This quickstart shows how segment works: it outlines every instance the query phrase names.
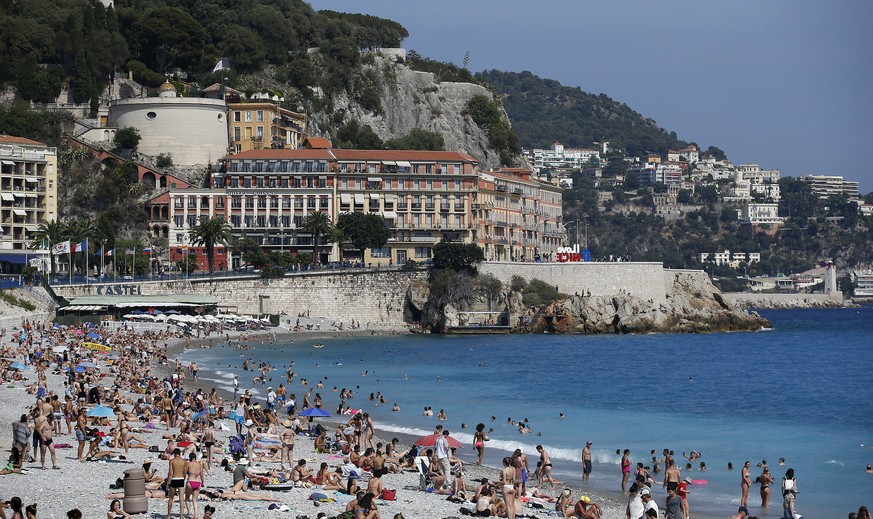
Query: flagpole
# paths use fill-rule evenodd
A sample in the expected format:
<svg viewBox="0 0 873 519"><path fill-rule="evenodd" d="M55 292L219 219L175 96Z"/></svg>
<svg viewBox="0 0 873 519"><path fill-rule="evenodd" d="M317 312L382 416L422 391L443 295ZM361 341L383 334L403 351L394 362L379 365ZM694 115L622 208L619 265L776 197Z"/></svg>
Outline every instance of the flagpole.
<svg viewBox="0 0 873 519"><path fill-rule="evenodd" d="M73 264L72 245L68 246L69 268L70 272L69 273L69 283L72 287L73 281Z"/></svg>
<svg viewBox="0 0 873 519"><path fill-rule="evenodd" d="M114 282L117 283L117 255L116 251L117 247L117 242L115 247L112 249L113 255L112 253L113 261L113 266Z"/></svg>
<svg viewBox="0 0 873 519"><path fill-rule="evenodd" d="M87 245L84 247L85 261L85 285L87 286L89 283L88 275L89 271L89 245L86 237L84 243Z"/></svg>

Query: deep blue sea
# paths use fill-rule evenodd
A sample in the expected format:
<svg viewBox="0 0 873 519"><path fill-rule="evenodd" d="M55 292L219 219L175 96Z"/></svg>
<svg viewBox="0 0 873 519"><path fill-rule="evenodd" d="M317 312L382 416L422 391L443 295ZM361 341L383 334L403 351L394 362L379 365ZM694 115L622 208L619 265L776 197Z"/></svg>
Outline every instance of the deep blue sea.
<svg viewBox="0 0 873 519"><path fill-rule="evenodd" d="M535 465L535 444L545 445L555 463L555 476L577 486L581 485L581 450L586 440L592 440L595 465L590 487L606 493L619 490L620 476L618 449L630 448L632 462L651 464L650 451L670 448L684 465L683 451L701 451L708 470L682 473L708 483L692 486L691 509L719 517L735 512L740 498L740 468L746 459L752 462L752 479L762 472L755 465L766 458L776 481L769 509L761 509L757 484L750 490L749 510L760 517L782 516L779 482L787 467L794 467L800 491L796 507L806 518L841 517L862 505L873 506L873 475L864 473L867 464L873 463L873 308L764 311L774 329L755 333L729 333L706 335L566 336L545 335L372 337L320 341L325 347L314 349L310 339L243 352L227 347L189 350L183 360L197 360L203 377L228 390L233 373L239 373L242 387L256 374L239 370L245 355L276 365L271 386L284 381L284 368L292 362L299 377L289 391L301 396L300 376L312 385L323 379L325 408L335 410L339 402L337 389L347 387L357 391L351 406L371 412L383 437L392 433L429 434L437 422L436 417L423 417L423 408L444 409L449 419L442 423L466 446L462 456L471 457L472 428L480 421L493 430L486 448L493 463L508 450L522 446ZM523 435L506 421L528 419L533 433ZM377 406L367 397L378 390L388 399L387 405ZM654 496L662 504L663 490L658 487ZM402 411L390 411L396 401Z"/></svg>

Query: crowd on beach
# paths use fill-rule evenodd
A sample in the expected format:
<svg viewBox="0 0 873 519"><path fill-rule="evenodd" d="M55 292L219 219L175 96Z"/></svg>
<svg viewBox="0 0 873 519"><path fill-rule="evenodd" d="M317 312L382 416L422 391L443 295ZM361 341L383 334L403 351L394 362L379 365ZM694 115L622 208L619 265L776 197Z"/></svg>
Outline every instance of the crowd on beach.
<svg viewBox="0 0 873 519"><path fill-rule="evenodd" d="M519 448L502 459L502 467L494 471L481 466L489 435L484 423L477 424L472 439L477 461L467 463L456 456L459 445L441 423L414 445L404 447L398 439L380 440L372 416L352 403L365 399L350 389L333 387L339 399L334 425L313 418L330 414L321 395L325 383L298 378L291 361L274 391L272 380L279 368L242 353L242 370L254 374L249 390L235 376L232 396L198 386L196 364L184 365L169 354L171 344L201 339L205 347L225 346L251 352L255 340L250 328L234 332L215 324L202 329L137 333L126 329L110 331L88 326L45 326L26 322L15 332L0 331L0 375L2 382L27 394L13 424L9 461L0 474L8 478L31 477L43 469L60 471L52 484L59 485L62 477L74 478L91 464L118 463L121 468L141 468L147 502L160 502L149 511L201 519L215 515L256 516L267 510L287 511L307 503L317 516L358 519L453 516L514 517L546 515L590 519L666 517L670 519L691 519L688 498L693 480L683 476L672 452L666 449L660 458L652 452L652 464L637 463L633 476L629 449L623 452L621 490L629 496L625 507L566 487L552 476L553 464L545 446L538 445L536 467L531 473L527 454ZM126 519L124 481L118 471L105 498L107 519ZM25 506L25 499L0 495L0 518L37 518L37 503ZM781 484L786 519L796 519L797 479L789 468ZM742 469L743 498L735 518L749 518L747 499L752 482L748 461ZM760 477L762 505L766 508L774 479L764 461ZM582 452L583 482L592 472L590 441ZM660 507L651 494L659 484L667 493ZM684 457L705 470L698 452ZM65 510L69 519L83 517L83 512L76 508ZM266 397L258 400L252 391L259 385L266 388ZM372 402L388 403L382 393L369 395ZM856 518L872 519L863 506ZM259 340L273 342L276 335L264 333ZM254 508L238 508L240 502L255 502ZM59 456L59 449L68 449L76 455ZM300 385L301 398L290 388ZM664 466L663 482L655 481ZM519 431L530 428L523 419ZM446 421L441 409L437 421Z"/></svg>

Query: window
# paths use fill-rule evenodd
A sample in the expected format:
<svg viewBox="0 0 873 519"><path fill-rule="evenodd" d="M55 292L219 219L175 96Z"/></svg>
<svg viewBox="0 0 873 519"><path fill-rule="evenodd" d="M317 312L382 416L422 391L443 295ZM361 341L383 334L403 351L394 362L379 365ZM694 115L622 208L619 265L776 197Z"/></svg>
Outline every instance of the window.
<svg viewBox="0 0 873 519"><path fill-rule="evenodd" d="M255 120L258 122L264 122L264 111L262 110L258 110L256 114L257 119Z"/></svg>
<svg viewBox="0 0 873 519"><path fill-rule="evenodd" d="M232 226L237 228L240 226L240 222L241 220L239 215L232 215L230 219Z"/></svg>
<svg viewBox="0 0 873 519"><path fill-rule="evenodd" d="M174 223L176 227L182 227L183 223L183 216L179 215L178 215L174 217Z"/></svg>
<svg viewBox="0 0 873 519"><path fill-rule="evenodd" d="M223 209L225 206L225 199L222 197L220 197L216 199L216 208Z"/></svg>
<svg viewBox="0 0 873 519"><path fill-rule="evenodd" d="M249 177L243 177L243 187L247 188L251 187L251 178Z"/></svg>
<svg viewBox="0 0 873 519"><path fill-rule="evenodd" d="M383 247L379 248L375 248L371 249L371 257L376 258L390 258L390 249L387 247Z"/></svg>
<svg viewBox="0 0 873 519"><path fill-rule="evenodd" d="M245 122L252 122L252 112L250 111L246 111L245 114Z"/></svg>
<svg viewBox="0 0 873 519"><path fill-rule="evenodd" d="M234 141L238 142L239 141L241 140L241 128L237 127L234 127Z"/></svg>
<svg viewBox="0 0 873 519"><path fill-rule="evenodd" d="M254 202L254 197L248 196L250 197L246 197L245 202L245 207L248 208L253 208L255 207Z"/></svg>
<svg viewBox="0 0 873 519"><path fill-rule="evenodd" d="M239 111L235 111L234 114L234 121L237 122L241 122L241 112Z"/></svg>
<svg viewBox="0 0 873 519"><path fill-rule="evenodd" d="M328 207L328 197L323 195L320 199L319 205L320 209L327 209Z"/></svg>
<svg viewBox="0 0 873 519"><path fill-rule="evenodd" d="M258 207L262 208L266 208L267 206L267 197L265 196L260 196L258 202Z"/></svg>
<svg viewBox="0 0 873 519"><path fill-rule="evenodd" d="M415 258L425 259L431 257L431 247L415 247Z"/></svg>
<svg viewBox="0 0 873 519"><path fill-rule="evenodd" d="M197 217L194 215L189 215L187 218L187 224L189 228L194 227L197 223Z"/></svg>
<svg viewBox="0 0 873 519"><path fill-rule="evenodd" d="M256 126L256 138L260 140L262 140L264 136L264 129L262 126L258 126L257 128Z"/></svg>
<svg viewBox="0 0 873 519"><path fill-rule="evenodd" d="M233 196L232 201L232 208L241 208L242 204L241 203L241 197L239 196Z"/></svg>
<svg viewBox="0 0 873 519"><path fill-rule="evenodd" d="M196 200L197 200L196 196L192 195L188 197L188 208L195 208L197 203Z"/></svg>
<svg viewBox="0 0 873 519"><path fill-rule="evenodd" d="M177 243L187 243L187 235L184 233L177 233L175 238Z"/></svg>

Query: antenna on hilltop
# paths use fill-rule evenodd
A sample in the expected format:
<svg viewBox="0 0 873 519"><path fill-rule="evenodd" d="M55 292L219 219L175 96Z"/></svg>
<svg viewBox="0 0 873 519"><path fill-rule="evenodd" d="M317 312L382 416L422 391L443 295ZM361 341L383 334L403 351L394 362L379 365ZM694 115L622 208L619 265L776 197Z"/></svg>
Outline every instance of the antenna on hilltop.
<svg viewBox="0 0 873 519"><path fill-rule="evenodd" d="M465 69L468 69L470 58L470 52L466 50L463 61L463 65Z"/></svg>

